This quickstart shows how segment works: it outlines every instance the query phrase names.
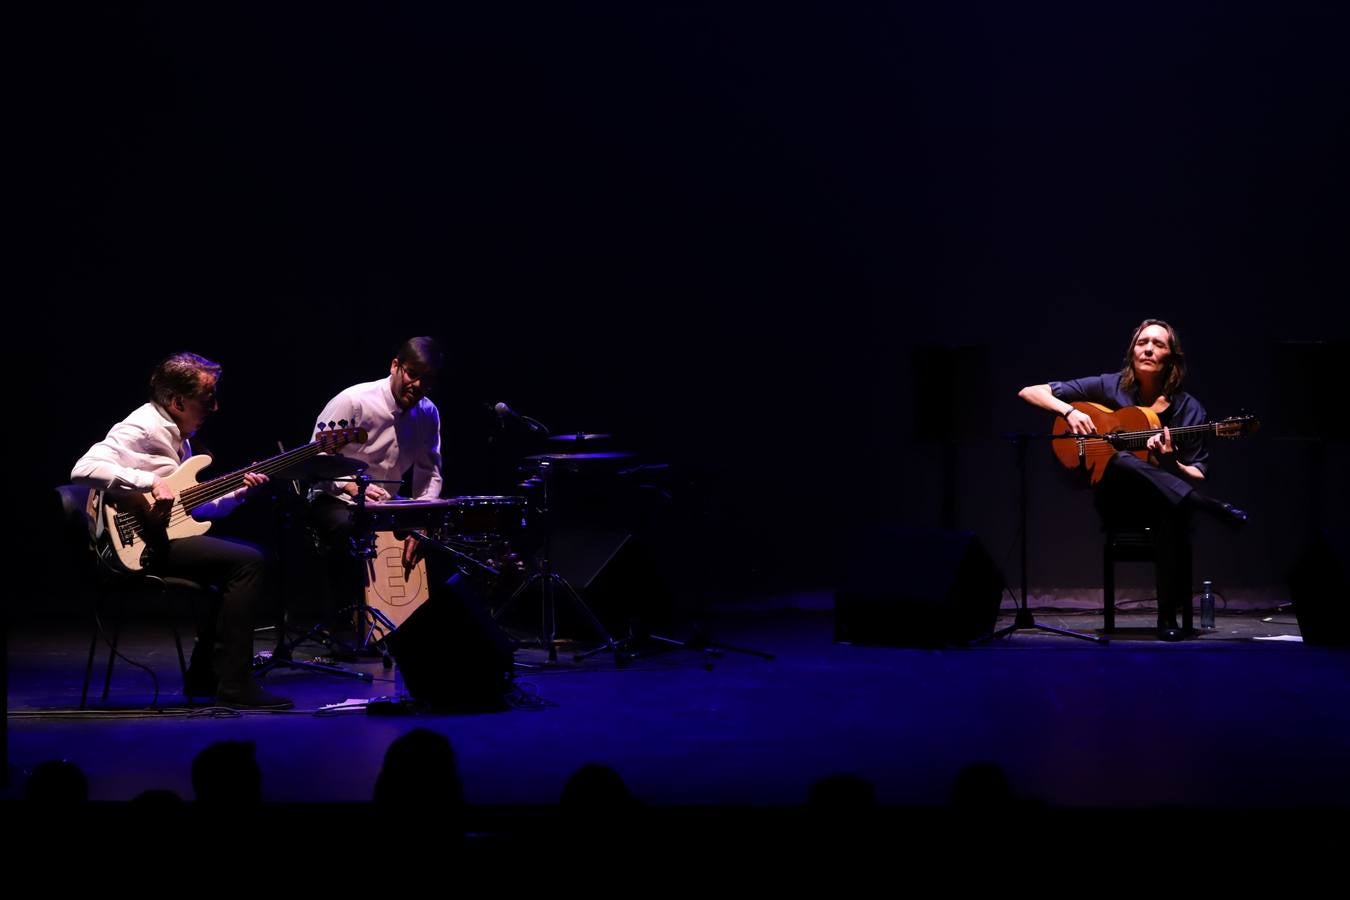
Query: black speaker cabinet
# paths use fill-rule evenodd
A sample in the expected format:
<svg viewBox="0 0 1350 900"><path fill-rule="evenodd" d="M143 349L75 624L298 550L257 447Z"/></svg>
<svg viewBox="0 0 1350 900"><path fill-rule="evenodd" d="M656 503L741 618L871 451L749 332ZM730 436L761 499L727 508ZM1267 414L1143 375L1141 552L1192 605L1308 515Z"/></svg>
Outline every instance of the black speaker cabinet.
<svg viewBox="0 0 1350 900"><path fill-rule="evenodd" d="M415 610L386 639L407 690L414 699L436 709L451 711L479 711L504 708L506 692L511 688L514 668L512 643L493 620L480 595L463 575L455 575Z"/></svg>
<svg viewBox="0 0 1350 900"><path fill-rule="evenodd" d="M1290 594L1303 642L1310 645L1350 647L1350 529L1325 529L1300 555L1290 573Z"/></svg>
<svg viewBox="0 0 1350 900"><path fill-rule="evenodd" d="M992 632L998 615L1005 581L975 535L966 532L896 527L878 527L855 537L847 548L835 595L835 640L850 643L921 647L937 647L968 642Z"/></svg>

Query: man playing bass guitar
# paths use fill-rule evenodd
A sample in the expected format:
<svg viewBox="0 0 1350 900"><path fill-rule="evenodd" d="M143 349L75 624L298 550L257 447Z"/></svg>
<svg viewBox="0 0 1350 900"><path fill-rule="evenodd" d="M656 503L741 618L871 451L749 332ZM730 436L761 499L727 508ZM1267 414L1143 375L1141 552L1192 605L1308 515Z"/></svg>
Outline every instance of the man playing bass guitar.
<svg viewBox="0 0 1350 900"><path fill-rule="evenodd" d="M161 360L150 378L151 399L114 426L103 440L93 445L73 466L72 481L103 492L121 492L134 498L137 492L148 492L146 519L162 518L161 529L184 508L177 490L166 480L192 456L191 438L218 406L216 392L222 366L194 353L178 353ZM221 602L214 620L208 619L199 633L185 689L190 696L215 695L218 704L237 708L284 709L294 706L291 700L265 692L251 677L254 616L263 595L264 563L262 552L251 544L200 534L176 538L170 534L167 539L153 542L136 562L156 575L178 576L220 587ZM268 481L264 472L244 472L238 488L192 507L191 519L208 520L228 515L250 491Z"/></svg>

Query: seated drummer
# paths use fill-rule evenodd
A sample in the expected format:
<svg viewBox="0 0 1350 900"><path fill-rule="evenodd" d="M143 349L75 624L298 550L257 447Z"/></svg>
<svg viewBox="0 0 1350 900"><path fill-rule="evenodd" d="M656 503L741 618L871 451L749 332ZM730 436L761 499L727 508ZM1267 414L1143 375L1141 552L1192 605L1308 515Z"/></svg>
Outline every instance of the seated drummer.
<svg viewBox="0 0 1350 900"><path fill-rule="evenodd" d="M395 351L386 377L345 388L327 403L317 421L326 425L340 422L364 428L369 434L365 443L348 443L340 452L367 465L365 473L372 481L366 488L366 500L377 502L393 499L429 500L438 498L442 489L439 411L425 393L434 387L445 357L435 339L422 336L408 339ZM363 585L362 562L349 552L358 483L354 481L319 482L313 494L312 522L329 553L330 588L343 603L356 602ZM399 488L407 484L406 494Z"/></svg>

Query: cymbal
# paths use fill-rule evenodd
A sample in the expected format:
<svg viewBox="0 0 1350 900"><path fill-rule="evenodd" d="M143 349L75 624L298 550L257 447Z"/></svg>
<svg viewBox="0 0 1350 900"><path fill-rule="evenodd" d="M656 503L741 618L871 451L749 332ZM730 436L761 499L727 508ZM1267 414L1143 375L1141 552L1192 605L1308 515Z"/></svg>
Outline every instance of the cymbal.
<svg viewBox="0 0 1350 900"><path fill-rule="evenodd" d="M555 462L576 462L632 459L636 455L629 452L609 451L607 452L550 453L530 455L526 459L539 461L544 460Z"/></svg>
<svg viewBox="0 0 1350 900"><path fill-rule="evenodd" d="M287 470L292 477L322 480L334 480L364 472L369 465L365 462L340 455L317 455L304 460Z"/></svg>
<svg viewBox="0 0 1350 900"><path fill-rule="evenodd" d="M596 442L610 439L612 435L600 433L573 432L554 435L547 439L551 442Z"/></svg>

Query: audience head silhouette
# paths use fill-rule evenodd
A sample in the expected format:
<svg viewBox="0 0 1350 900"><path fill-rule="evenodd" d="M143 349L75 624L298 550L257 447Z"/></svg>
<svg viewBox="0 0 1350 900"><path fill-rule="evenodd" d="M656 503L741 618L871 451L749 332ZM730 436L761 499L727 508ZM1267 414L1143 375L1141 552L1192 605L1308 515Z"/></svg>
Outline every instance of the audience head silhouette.
<svg viewBox="0 0 1350 900"><path fill-rule="evenodd" d="M620 775L611 766L595 763L588 763L576 770L569 778L561 794L560 805L564 812L583 815L620 812L631 809L636 802Z"/></svg>
<svg viewBox="0 0 1350 900"><path fill-rule="evenodd" d="M463 803L463 791L458 772L456 756L447 737L424 728L416 728L395 740L387 750L374 790L374 802L385 804L419 805L441 808L457 808Z"/></svg>
<svg viewBox="0 0 1350 900"><path fill-rule="evenodd" d="M24 796L26 800L44 803L64 804L71 803L85 803L88 799L88 782L82 770L76 764L63 760L52 760L41 763L35 767L25 785Z"/></svg>
<svg viewBox="0 0 1350 900"><path fill-rule="evenodd" d="M875 787L871 782L861 776L850 774L839 774L822 777L813 784L808 794L808 806L812 811L820 813L847 812L855 812L870 809L875 806Z"/></svg>
<svg viewBox="0 0 1350 900"><path fill-rule="evenodd" d="M196 801L203 803L245 805L262 803L262 774L256 759L256 747L252 741L221 741L207 747L199 753L192 763L192 784Z"/></svg>

